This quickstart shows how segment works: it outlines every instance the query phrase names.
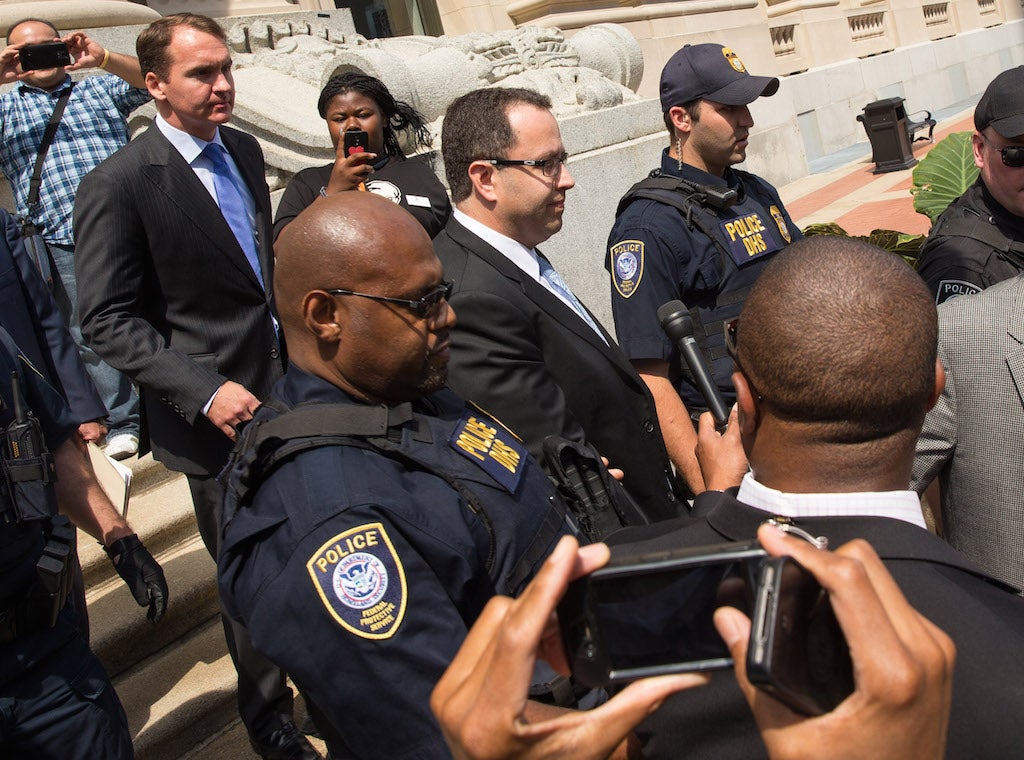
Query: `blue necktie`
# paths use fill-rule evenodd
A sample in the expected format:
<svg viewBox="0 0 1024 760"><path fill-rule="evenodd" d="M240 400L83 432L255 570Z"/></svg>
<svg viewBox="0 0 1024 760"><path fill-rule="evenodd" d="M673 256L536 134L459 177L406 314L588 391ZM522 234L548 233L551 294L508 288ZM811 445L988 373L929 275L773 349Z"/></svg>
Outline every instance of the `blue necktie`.
<svg viewBox="0 0 1024 760"><path fill-rule="evenodd" d="M581 303L571 291L560 275L544 257L538 254L538 258L541 279L548 283L551 287L567 301L578 314L594 331L601 339L607 343L601 331Z"/></svg>
<svg viewBox="0 0 1024 760"><path fill-rule="evenodd" d="M213 166L214 185L217 197L217 202L222 214L232 230L260 284L265 290L260 263L258 257L254 232L247 213L244 199L224 156L225 150L220 144L210 142L201 152L209 159Z"/></svg>

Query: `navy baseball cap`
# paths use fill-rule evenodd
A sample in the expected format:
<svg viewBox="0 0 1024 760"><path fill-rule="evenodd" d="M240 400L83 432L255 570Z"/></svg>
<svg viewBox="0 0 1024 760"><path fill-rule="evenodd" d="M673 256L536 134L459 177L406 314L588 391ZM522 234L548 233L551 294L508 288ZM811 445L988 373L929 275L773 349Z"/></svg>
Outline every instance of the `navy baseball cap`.
<svg viewBox="0 0 1024 760"><path fill-rule="evenodd" d="M990 126L1004 138L1011 139L1024 134L1024 64L1001 73L989 84L977 106L974 115L974 122L977 130L981 131Z"/></svg>
<svg viewBox="0 0 1024 760"><path fill-rule="evenodd" d="M707 43L694 45L686 45L675 53L666 64L661 74L660 85L660 95L663 112L667 112L671 107L702 98L728 105L747 105L762 96L773 96L779 88L779 78L749 75L743 63L731 49L717 44Z"/></svg>

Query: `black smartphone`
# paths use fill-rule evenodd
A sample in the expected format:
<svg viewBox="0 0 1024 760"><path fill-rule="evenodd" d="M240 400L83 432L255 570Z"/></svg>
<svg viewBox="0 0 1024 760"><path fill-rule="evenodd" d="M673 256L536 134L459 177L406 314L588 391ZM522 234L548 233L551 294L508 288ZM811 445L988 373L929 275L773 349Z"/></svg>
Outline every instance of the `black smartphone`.
<svg viewBox="0 0 1024 760"><path fill-rule="evenodd" d="M732 663L731 655L713 625L713 613L719 607L729 604L751 615L761 563L767 555L756 542L741 542L637 555L615 548L607 566L571 583L557 610L563 643L573 675L585 686L598 687L655 675L729 668Z"/></svg>
<svg viewBox="0 0 1024 760"><path fill-rule="evenodd" d="M350 130L343 133L343 140L344 152L347 157L355 153L368 151L368 133L363 130Z"/></svg>
<svg viewBox="0 0 1024 760"><path fill-rule="evenodd" d="M823 590L811 573L789 556L764 560L754 610L746 665L748 678L754 685L802 714L814 716L831 711L852 693L854 685L852 664L846 639L832 609L827 592Z"/></svg>
<svg viewBox="0 0 1024 760"><path fill-rule="evenodd" d="M62 68L71 64L72 60L67 44L59 41L24 46L19 52L20 65L23 71Z"/></svg>

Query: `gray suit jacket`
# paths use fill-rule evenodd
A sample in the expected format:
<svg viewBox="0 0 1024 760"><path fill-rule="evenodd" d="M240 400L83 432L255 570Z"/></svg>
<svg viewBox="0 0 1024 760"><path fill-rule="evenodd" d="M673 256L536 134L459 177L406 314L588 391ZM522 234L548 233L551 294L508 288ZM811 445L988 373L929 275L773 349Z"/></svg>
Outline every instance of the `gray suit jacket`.
<svg viewBox="0 0 1024 760"><path fill-rule="evenodd" d="M947 372L946 387L935 408L928 414L917 447L912 486L921 493L936 476L941 480L943 533L946 539L990 574L1017 587L1024 587L1024 351L1024 274L997 284L979 294L952 299L939 306L939 355Z"/></svg>
<svg viewBox="0 0 1024 760"><path fill-rule="evenodd" d="M274 381L283 373L285 358L273 325L273 265L270 204L262 153L254 137L223 126L219 134L243 175L257 206L256 218L264 291L217 205L181 155L154 126L88 173L79 188L75 206L76 262L83 333L91 346L111 365L129 375L142 386L143 424L151 439L154 455L169 468L189 474L215 474L225 463L232 444L202 413L202 408L225 380L237 381L261 399L267 396Z"/></svg>

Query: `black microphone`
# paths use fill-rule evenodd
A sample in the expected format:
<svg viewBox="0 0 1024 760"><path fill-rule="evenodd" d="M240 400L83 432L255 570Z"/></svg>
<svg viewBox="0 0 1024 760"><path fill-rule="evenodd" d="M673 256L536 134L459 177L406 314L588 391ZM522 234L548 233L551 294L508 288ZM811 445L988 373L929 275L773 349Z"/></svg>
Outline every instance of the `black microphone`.
<svg viewBox="0 0 1024 760"><path fill-rule="evenodd" d="M664 304L656 312L662 328L670 339L675 343L683 357L715 421L716 427L724 427L728 420L730 411L713 379L712 374L694 337L692 320L684 303L676 299Z"/></svg>

